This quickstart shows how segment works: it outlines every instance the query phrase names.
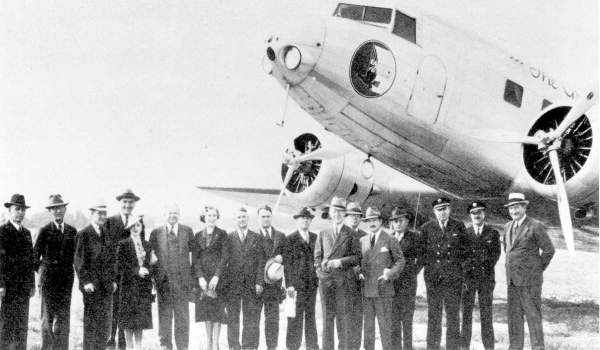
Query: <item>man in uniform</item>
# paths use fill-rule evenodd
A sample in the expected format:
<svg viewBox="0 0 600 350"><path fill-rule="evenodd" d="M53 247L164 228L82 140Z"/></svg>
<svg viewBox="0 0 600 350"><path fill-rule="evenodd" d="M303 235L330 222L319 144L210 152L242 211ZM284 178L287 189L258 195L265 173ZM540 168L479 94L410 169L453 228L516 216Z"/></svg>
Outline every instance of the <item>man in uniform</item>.
<svg viewBox="0 0 600 350"><path fill-rule="evenodd" d="M194 247L194 240L192 228L179 223L180 210L177 204L166 206L165 214L167 222L151 232L149 241L158 260L155 266L154 276L157 293L159 328L159 335L161 347L169 350L173 348L172 335L174 330L175 343L178 350L187 350L189 343L189 305L192 295L192 290L196 285L192 273L190 254Z"/></svg>
<svg viewBox="0 0 600 350"><path fill-rule="evenodd" d="M116 254L116 244L112 241L112 237L108 235L104 226L107 214L107 207L103 204L98 204L90 208L91 216L91 223L80 231L77 235L77 239L74 263L78 277L80 289L83 296L84 309L83 324L83 350L104 350L110 334L112 313L113 294L117 287L115 270Z"/></svg>
<svg viewBox="0 0 600 350"><path fill-rule="evenodd" d="M427 348L431 350L440 348L442 320L442 310L446 310L446 349L451 350L459 349L460 339L460 319L459 315L463 277L463 266L468 256L469 248L469 243L466 233L466 229L463 223L450 217L450 199L442 197L432 202L435 219L429 221L421 227L421 234L422 246L425 250L424 255L425 280L426 284L428 307L427 342Z"/></svg>
<svg viewBox="0 0 600 350"><path fill-rule="evenodd" d="M405 209L396 207L392 209L390 219L389 219L393 237L398 241L405 260L405 265L399 277L394 280L395 293L393 305L392 321L392 345L396 349L412 350L412 328L415 304L417 285L417 276L422 267L421 254L423 250L420 245L421 243L419 233L409 228L414 219L412 213Z"/></svg>
<svg viewBox="0 0 600 350"><path fill-rule="evenodd" d="M287 251L284 260L285 267L284 271L286 282L287 292L296 295L296 317L288 318L286 340L286 348L290 350L298 350L302 342L302 326L304 322L305 346L306 350L319 350L315 318L316 294L318 286L318 279L314 265L314 251L317 234L310 231L310 224L314 217L310 210L305 207L292 217L296 220L297 230L289 234Z"/></svg>
<svg viewBox="0 0 600 350"><path fill-rule="evenodd" d="M260 314L262 303L261 296L263 292L264 272L266 262L263 244L263 237L259 234L248 229L248 210L242 207L236 213L237 229L229 233L227 242L229 254L226 288L227 330L228 343L231 350L248 349L257 349L259 344L260 327ZM240 310L243 318L242 340L240 345L239 333L240 329Z"/></svg>
<svg viewBox="0 0 600 350"><path fill-rule="evenodd" d="M136 203L140 199L131 189L126 189L122 194L117 195L116 200L120 202L120 213L110 217L106 220L106 230L108 235L112 237L113 243L117 246L119 241L128 238L129 234L128 228L130 225L132 218L132 212ZM106 346L113 347L117 345L119 349L126 349L126 344L124 330L119 327L118 317L119 317L119 290L117 289L114 295L113 311L112 316L112 324L110 337ZM143 241L146 237L141 237ZM118 340L117 337L117 328L118 330Z"/></svg>
<svg viewBox="0 0 600 350"><path fill-rule="evenodd" d="M3 205L8 208L9 220L0 228L0 349L17 350L25 350L27 346L29 303L30 299L35 293L34 279L35 261L30 231L22 226L27 207L24 196L20 194L15 194Z"/></svg>
<svg viewBox="0 0 600 350"><path fill-rule="evenodd" d="M380 211L369 207L366 211L364 220L367 224L369 233L360 239L360 243L362 255L361 264L361 277L364 281L363 293L364 299L364 350L375 350L375 317L378 321L380 337L383 350L392 350L392 314L393 300L395 293L393 280L397 277L404 267L404 258L397 240L383 230Z"/></svg>
<svg viewBox="0 0 600 350"><path fill-rule="evenodd" d="M279 305L283 300L285 296L285 292L282 285L282 281L276 281L272 283L268 283L263 279L263 291L261 295L262 303L261 308L264 308L265 321L264 325L265 329L265 337L268 350L273 350L277 348L279 331ZM272 220L272 209L267 205L258 209L258 213L260 229L263 239L263 246L265 253L265 259L270 259L279 264L284 264L283 257L287 246L285 234L277 230L271 226Z"/></svg>
<svg viewBox="0 0 600 350"><path fill-rule="evenodd" d="M541 307L541 295L543 272L549 264L554 254L554 247L543 224L527 216L526 212L529 202L522 193L510 193L507 205L512 220L505 225L503 241L506 254L506 276L508 291L507 295L508 311L508 322L510 349L514 350L523 349L524 337L524 316L526 317L529 329L532 349L544 349Z"/></svg>
<svg viewBox="0 0 600 350"><path fill-rule="evenodd" d="M61 349L68 350L69 341L71 296L74 279L74 271L73 267L77 232L75 228L65 223L64 218L68 202L64 202L60 194L49 195L49 201L46 207L54 220L40 229L34 247L34 255L39 267L39 287L41 295L42 330L42 349L57 350Z"/></svg>
<svg viewBox="0 0 600 350"><path fill-rule="evenodd" d="M469 349L471 340L473 307L476 293L478 294L481 328L481 337L485 350L494 349L494 337L492 313L493 292L495 284L495 267L500 255L499 233L493 228L485 223L485 204L481 202L473 202L467 207L472 221L472 226L467 229L467 234L470 241L471 253L465 269L465 282L462 297L462 318L461 339L463 349Z"/></svg>
<svg viewBox="0 0 600 350"><path fill-rule="evenodd" d="M349 293L350 313L347 318L348 323L346 328L348 343L348 349L353 350L357 350L361 348L361 339L363 323L363 305L362 282L359 278L359 274L360 266L357 264L354 268L348 270L349 276L348 280L350 284L348 289ZM355 202L349 202L346 207L345 220L346 225L350 228L354 237L357 241L368 233L359 228L360 223L363 215L362 210L359 204Z"/></svg>

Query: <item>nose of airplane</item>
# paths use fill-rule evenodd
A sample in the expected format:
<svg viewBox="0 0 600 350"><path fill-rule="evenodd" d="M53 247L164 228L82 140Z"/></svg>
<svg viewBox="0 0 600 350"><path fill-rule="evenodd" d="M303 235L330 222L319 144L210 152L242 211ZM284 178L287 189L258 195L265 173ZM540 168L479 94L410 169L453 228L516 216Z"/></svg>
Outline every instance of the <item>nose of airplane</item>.
<svg viewBox="0 0 600 350"><path fill-rule="evenodd" d="M269 74L280 76L288 83L293 85L299 83L306 78L315 66L323 49L325 37L325 24L321 21L316 21L310 18L299 20L297 19L294 26L290 25L269 36L266 40L266 51L263 60L263 68Z"/></svg>

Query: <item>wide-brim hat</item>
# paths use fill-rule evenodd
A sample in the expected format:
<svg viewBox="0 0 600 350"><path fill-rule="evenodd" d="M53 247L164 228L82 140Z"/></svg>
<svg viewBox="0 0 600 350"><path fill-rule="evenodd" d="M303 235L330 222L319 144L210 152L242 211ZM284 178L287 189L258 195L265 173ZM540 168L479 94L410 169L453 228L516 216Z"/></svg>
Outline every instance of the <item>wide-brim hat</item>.
<svg viewBox="0 0 600 350"><path fill-rule="evenodd" d="M355 215L362 216L362 214L363 216L362 209L358 203L354 202L351 202L347 204L345 214L346 216L351 215Z"/></svg>
<svg viewBox="0 0 600 350"><path fill-rule="evenodd" d="M486 209L486 207L485 203L476 201L474 201L468 206L467 211L470 213L474 213Z"/></svg>
<svg viewBox="0 0 600 350"><path fill-rule="evenodd" d="M266 282L271 284L279 281L283 279L284 273L284 266L281 264L276 262L272 259L269 259L265 266L264 274L264 278Z"/></svg>
<svg viewBox="0 0 600 350"><path fill-rule="evenodd" d="M377 219L381 218L381 212L378 210L374 208L370 207L368 207L365 213L365 215L363 219L361 220L365 221L377 218Z"/></svg>
<svg viewBox="0 0 600 350"><path fill-rule="evenodd" d="M508 207L509 207L516 204L529 204L529 201L525 199L525 198L524 194L520 193L510 193L508 198L508 202L503 206Z"/></svg>
<svg viewBox="0 0 600 350"><path fill-rule="evenodd" d="M14 205L16 206L23 207L27 209L31 207L26 205L25 199L23 195L21 194L13 194L8 202L5 202L4 205L7 209L8 208Z"/></svg>
<svg viewBox="0 0 600 350"><path fill-rule="evenodd" d="M302 217L312 219L314 218L314 216L308 207L303 207L299 212L293 215L293 218L296 219Z"/></svg>
<svg viewBox="0 0 600 350"><path fill-rule="evenodd" d="M432 202L432 205L433 209L436 209L450 206L450 199L449 199L445 197L441 197Z"/></svg>
<svg viewBox="0 0 600 350"><path fill-rule="evenodd" d="M414 216L409 210L402 208L398 207L394 207L391 212L391 214L389 220L392 221L397 220L403 218L405 218L410 221L413 220Z"/></svg>
<svg viewBox="0 0 600 350"><path fill-rule="evenodd" d="M339 210L345 211L346 209L346 203L344 199L342 198L337 197L333 197L331 201L330 208L335 208Z"/></svg>
<svg viewBox="0 0 600 350"><path fill-rule="evenodd" d="M140 197L134 194L134 192L130 189L126 189L125 191L117 196L116 197L117 201L121 201L123 199L127 198L132 199L135 201L141 200L140 199Z"/></svg>
<svg viewBox="0 0 600 350"><path fill-rule="evenodd" d="M49 196L48 203L45 208L48 209L56 207L68 206L69 202L65 202L60 194L54 194Z"/></svg>

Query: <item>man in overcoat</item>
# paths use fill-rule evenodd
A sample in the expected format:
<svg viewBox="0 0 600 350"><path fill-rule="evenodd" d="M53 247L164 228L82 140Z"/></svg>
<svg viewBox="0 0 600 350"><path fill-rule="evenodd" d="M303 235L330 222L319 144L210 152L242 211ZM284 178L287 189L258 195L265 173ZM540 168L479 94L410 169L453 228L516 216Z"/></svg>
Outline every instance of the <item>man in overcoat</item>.
<svg viewBox="0 0 600 350"><path fill-rule="evenodd" d="M38 265L39 279L39 288L41 295L41 312L42 350L56 350L62 349L67 350L69 346L70 318L71 297L74 280L74 258L77 232L74 227L64 222L64 218L68 203L63 200L61 194L52 194L49 198L46 208L54 219L40 229L34 247L34 254Z"/></svg>
<svg viewBox="0 0 600 350"><path fill-rule="evenodd" d="M0 226L0 297L1 301L0 314L0 348L11 350L25 350L27 346L29 304L30 298L35 294L34 277L34 272L36 265L33 250L32 240L30 231L22 226L26 210L30 207L26 205L24 196L20 194L15 194L4 205L8 210L9 219L4 225Z"/></svg>

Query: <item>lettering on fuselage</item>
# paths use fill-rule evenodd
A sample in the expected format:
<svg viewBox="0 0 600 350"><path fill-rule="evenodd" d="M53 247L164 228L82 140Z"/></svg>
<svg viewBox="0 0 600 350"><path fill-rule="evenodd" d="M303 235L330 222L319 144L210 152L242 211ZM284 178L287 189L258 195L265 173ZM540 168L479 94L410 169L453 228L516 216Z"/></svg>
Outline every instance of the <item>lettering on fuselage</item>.
<svg viewBox="0 0 600 350"><path fill-rule="evenodd" d="M556 80L548 75L540 69L533 66L529 66L529 72L531 76L535 79L537 79L546 84L550 87L555 90L560 90L564 93L567 98L574 100L577 96L575 91L566 87L562 85ZM517 58L513 56L509 57L512 61L521 65L524 65L524 62Z"/></svg>
<svg viewBox="0 0 600 350"><path fill-rule="evenodd" d="M390 49L383 43L376 41L367 41L359 46L352 58L350 66L350 77L351 83L356 92L362 96L367 97L378 97L383 95L390 89L393 84L396 70L394 57Z"/></svg>

